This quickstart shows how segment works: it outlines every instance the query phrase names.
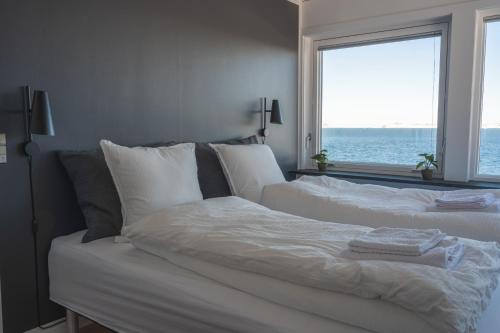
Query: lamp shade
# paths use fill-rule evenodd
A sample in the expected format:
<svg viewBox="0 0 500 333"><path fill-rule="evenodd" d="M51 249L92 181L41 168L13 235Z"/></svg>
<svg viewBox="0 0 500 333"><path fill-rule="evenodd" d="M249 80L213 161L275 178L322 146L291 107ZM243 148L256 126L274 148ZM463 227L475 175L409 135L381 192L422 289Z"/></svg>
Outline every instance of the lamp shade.
<svg viewBox="0 0 500 333"><path fill-rule="evenodd" d="M44 135L53 136L55 135L50 104L48 94L46 91L38 91L34 91L32 107L31 120L30 128L32 134Z"/></svg>
<svg viewBox="0 0 500 333"><path fill-rule="evenodd" d="M272 101L272 106L271 113L270 122L276 124L283 124L283 121L280 110L279 101L275 99L275 100Z"/></svg>

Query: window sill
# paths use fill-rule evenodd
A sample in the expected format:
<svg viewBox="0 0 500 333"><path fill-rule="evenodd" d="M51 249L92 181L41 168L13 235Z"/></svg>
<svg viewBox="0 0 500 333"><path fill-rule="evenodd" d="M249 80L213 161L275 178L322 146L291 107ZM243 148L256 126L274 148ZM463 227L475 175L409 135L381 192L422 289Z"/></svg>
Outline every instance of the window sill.
<svg viewBox="0 0 500 333"><path fill-rule="evenodd" d="M301 170L293 170L289 172L291 175L298 176L304 175L336 177L346 179L353 179L373 181L390 182L403 184L424 185L448 187L453 187L465 189L500 189L500 183L476 181L462 182L448 181L440 179L434 179L429 181L414 177L386 175L366 173L356 172L334 171L319 171L315 169L303 169Z"/></svg>

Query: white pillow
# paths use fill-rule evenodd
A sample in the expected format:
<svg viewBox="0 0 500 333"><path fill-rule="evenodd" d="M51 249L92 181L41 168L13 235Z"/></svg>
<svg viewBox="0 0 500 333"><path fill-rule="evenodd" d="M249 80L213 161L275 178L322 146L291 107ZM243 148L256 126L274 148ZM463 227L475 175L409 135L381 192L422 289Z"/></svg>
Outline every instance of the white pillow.
<svg viewBox="0 0 500 333"><path fill-rule="evenodd" d="M231 190L232 194L254 202L259 203L261 199L262 191L264 186L277 183L281 183L286 181L272 151L269 146L256 144L250 145L241 145L209 144L216 152Z"/></svg>
<svg viewBox="0 0 500 333"><path fill-rule="evenodd" d="M121 202L124 227L139 221L143 218L173 205L191 202L203 199L200 189L197 176L197 167L195 155L195 147L194 143L179 144L174 146L154 148L140 147L131 148L120 146L103 139L100 144L104 153L105 159L115 184Z"/></svg>

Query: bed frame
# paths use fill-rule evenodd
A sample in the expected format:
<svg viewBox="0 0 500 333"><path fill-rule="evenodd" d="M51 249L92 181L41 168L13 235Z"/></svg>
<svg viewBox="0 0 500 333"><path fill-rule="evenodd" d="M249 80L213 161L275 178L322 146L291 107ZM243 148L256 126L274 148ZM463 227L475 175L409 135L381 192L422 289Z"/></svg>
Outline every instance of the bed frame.
<svg viewBox="0 0 500 333"><path fill-rule="evenodd" d="M66 310L66 318L67 332L70 333L78 333L79 331L79 315L75 312L71 310L67 309Z"/></svg>
<svg viewBox="0 0 500 333"><path fill-rule="evenodd" d="M66 312L65 319L66 317L66 332L69 333L79 333L80 331L80 322L79 317L85 317L71 310L66 308L65 310ZM104 326L98 323L96 324L98 324L103 327L105 327ZM92 323L96 323L95 321L91 321Z"/></svg>

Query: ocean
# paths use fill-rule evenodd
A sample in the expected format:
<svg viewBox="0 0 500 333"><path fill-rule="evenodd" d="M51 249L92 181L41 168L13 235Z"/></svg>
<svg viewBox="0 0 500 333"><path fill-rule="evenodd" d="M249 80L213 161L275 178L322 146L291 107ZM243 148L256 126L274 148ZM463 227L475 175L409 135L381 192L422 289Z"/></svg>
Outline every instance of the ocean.
<svg viewBox="0 0 500 333"><path fill-rule="evenodd" d="M436 153L436 128L322 128L322 148L328 150L329 159L333 161L397 164L414 166L420 158L419 153ZM481 141L479 174L492 175L500 175L500 129L481 129Z"/></svg>

